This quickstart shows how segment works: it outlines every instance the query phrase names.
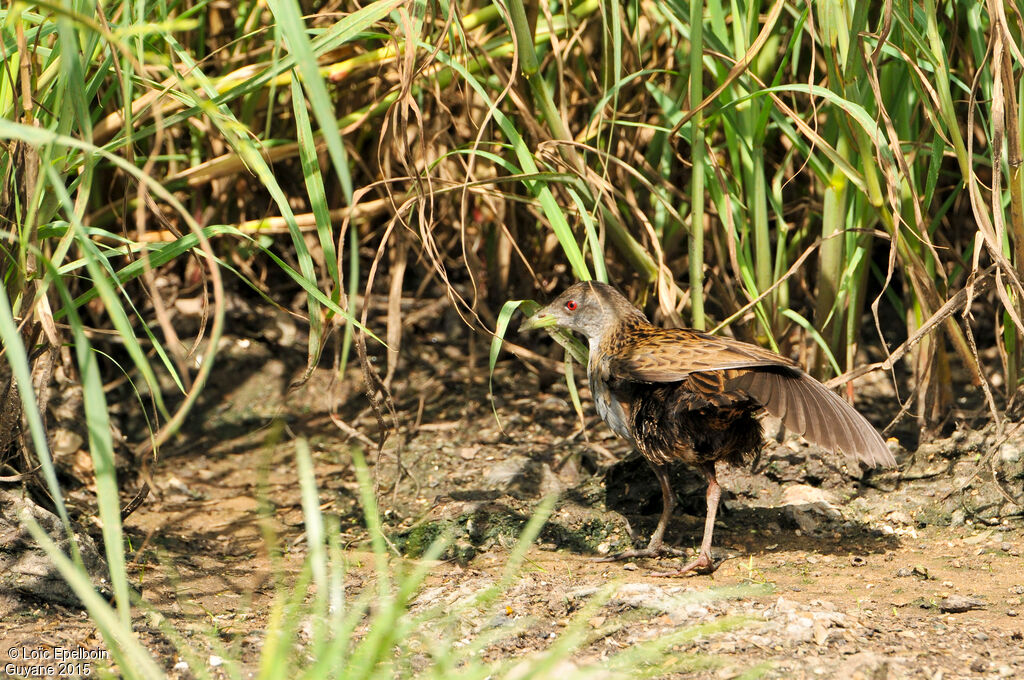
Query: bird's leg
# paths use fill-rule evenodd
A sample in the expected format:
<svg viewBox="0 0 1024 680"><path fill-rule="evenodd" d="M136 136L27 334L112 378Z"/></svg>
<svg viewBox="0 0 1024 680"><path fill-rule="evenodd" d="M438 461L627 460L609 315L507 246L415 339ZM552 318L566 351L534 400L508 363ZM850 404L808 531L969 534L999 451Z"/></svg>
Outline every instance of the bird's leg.
<svg viewBox="0 0 1024 680"><path fill-rule="evenodd" d="M651 463L651 467L657 477L662 491L663 507L657 526L650 539L646 551L656 555L660 553L664 547L663 537L676 504L676 499L674 491L671 487L669 476L666 466Z"/></svg>
<svg viewBox="0 0 1024 680"><path fill-rule="evenodd" d="M671 487L668 472L665 465L649 463L659 482L662 493L663 506L658 524L646 548L639 550L628 550L606 557L597 559L600 561L614 561L631 558L646 557L656 557L666 554L678 555L682 552L675 548L663 545L663 537L676 504L675 494Z"/></svg>
<svg viewBox="0 0 1024 680"><path fill-rule="evenodd" d="M707 511L704 532L701 546L697 558L677 571L651 574L657 576L677 576L693 571L700 574L711 574L717 567L713 560L711 550L714 525L721 494L721 488L717 481L714 461L704 464L702 469L708 481L706 495Z"/></svg>

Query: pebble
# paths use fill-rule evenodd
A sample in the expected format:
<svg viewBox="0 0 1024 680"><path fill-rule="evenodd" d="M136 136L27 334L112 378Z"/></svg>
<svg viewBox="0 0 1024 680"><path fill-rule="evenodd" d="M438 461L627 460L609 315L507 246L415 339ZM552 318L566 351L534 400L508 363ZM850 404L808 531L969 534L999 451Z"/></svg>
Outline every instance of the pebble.
<svg viewBox="0 0 1024 680"><path fill-rule="evenodd" d="M959 595L951 595L939 601L938 606L940 610L945 613L960 613L976 609L981 609L985 608L985 603L981 600L977 598Z"/></svg>
<svg viewBox="0 0 1024 680"><path fill-rule="evenodd" d="M796 612L797 604L795 601L789 600L783 597L779 597L774 608L778 612Z"/></svg>
<svg viewBox="0 0 1024 680"><path fill-rule="evenodd" d="M891 512L886 517L891 521L898 524L909 525L913 524L914 521L909 514L901 510Z"/></svg>
<svg viewBox="0 0 1024 680"><path fill-rule="evenodd" d="M1020 447L1007 443L1000 446L1000 457L1003 462L1010 463L1015 463L1021 460L1021 452Z"/></svg>
<svg viewBox="0 0 1024 680"><path fill-rule="evenodd" d="M891 678L900 677L899 673L901 669L894 659L885 655L869 651L857 653L849 657L838 667L837 671L833 677L838 678Z"/></svg>
<svg viewBox="0 0 1024 680"><path fill-rule="evenodd" d="M1014 617L1018 616L1018 612L1013 609L1009 609L1011 610L1007 610L1006 615L1010 617Z"/></svg>
<svg viewBox="0 0 1024 680"><path fill-rule="evenodd" d="M513 624L515 620L513 617L509 616L504 612L500 612L494 616L485 624L485 628L493 629L505 627Z"/></svg>
<svg viewBox="0 0 1024 680"><path fill-rule="evenodd" d="M789 640L796 643L809 642L814 639L814 623L812 619L805 617L797 617L795 620L787 625L784 630L784 636Z"/></svg>

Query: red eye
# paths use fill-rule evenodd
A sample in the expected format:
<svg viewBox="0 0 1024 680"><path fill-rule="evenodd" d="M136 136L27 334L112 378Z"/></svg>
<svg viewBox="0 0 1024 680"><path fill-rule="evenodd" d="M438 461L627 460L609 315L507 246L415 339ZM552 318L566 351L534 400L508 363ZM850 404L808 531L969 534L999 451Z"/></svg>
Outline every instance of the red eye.
<svg viewBox="0 0 1024 680"><path fill-rule="evenodd" d="M569 300L566 304L566 308L570 311L575 311L577 308L577 302L574 300Z"/></svg>

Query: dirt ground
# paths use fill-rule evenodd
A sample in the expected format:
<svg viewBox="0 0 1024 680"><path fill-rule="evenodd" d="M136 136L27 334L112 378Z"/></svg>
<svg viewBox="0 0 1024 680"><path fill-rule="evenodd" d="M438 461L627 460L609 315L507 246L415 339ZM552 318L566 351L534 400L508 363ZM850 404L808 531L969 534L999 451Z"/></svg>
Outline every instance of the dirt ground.
<svg viewBox="0 0 1024 680"><path fill-rule="evenodd" d="M577 665L599 660L637 643L733 615L749 617L744 626L679 645L679 655L701 655L687 678L733 678L755 668L768 678L1024 678L1024 530L1020 506L1024 434L1008 425L1003 436L982 419L974 430L967 419L948 437L920 443L908 424L892 443L901 469L867 474L790 436L772 444L750 468L722 468L724 501L714 537L719 570L710 576L658 577L651 572L680 564L676 559L605 563L593 559L647 541L661 501L651 473L594 416L584 388L585 432L559 379L527 371L517 361L502 361L494 378L496 420L487 396L486 373L449 360L463 349L426 342L424 351L395 386L402 432L391 439L374 472L385 490L395 480L398 452L408 475L380 500L391 543L412 559L446 529L455 539L412 607L452 603L497 581L517 535L545 495L560 494L554 511L518 578L492 607L463 621L467 637L506 626L515 631L486 648L491 657L522 655L549 645L596 590L615 582L615 595L587 621L591 634L572 660ZM288 568L297 568L305 554L293 439L305 436L313 447L324 514L337 516L351 556L348 589L355 594L368 583L369 565L350 451L376 435L377 425L357 384L333 386L325 369L300 391L287 395L287 385L301 372L302 359L261 343L230 339L203 408L165 453L154 474L156 492L128 522L134 583L153 610L137 612L135 627L172 677L195 677L174 645L188 644L212 665L206 670L218 676L218 644L254 672L274 583L263 529L275 529ZM21 599L2 602L0 665L9 646L103 647L94 626L80 610ZM668 542L687 549L699 543L703 519L703 486L683 468L674 477L683 500L669 528ZM880 426L896 410L883 375L857 384L870 397L868 415ZM328 394L340 395L342 426L331 421ZM164 623L185 640L176 644L158 629Z"/></svg>

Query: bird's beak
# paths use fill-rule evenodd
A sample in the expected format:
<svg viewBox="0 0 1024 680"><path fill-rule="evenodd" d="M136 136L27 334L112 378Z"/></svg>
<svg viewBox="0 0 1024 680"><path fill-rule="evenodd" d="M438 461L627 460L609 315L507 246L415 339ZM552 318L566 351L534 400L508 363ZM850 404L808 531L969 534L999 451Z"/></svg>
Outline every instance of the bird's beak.
<svg viewBox="0 0 1024 680"><path fill-rule="evenodd" d="M519 328L519 332L552 327L556 325L557 321L554 315L543 308L524 321Z"/></svg>

